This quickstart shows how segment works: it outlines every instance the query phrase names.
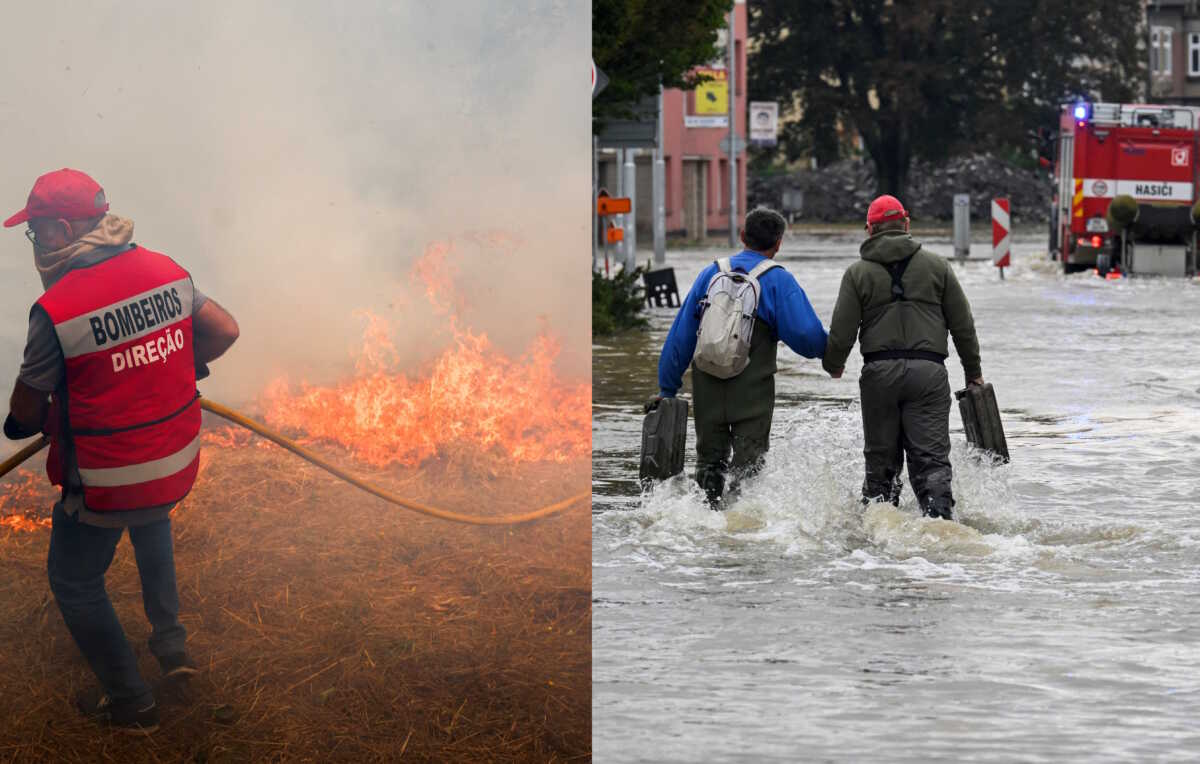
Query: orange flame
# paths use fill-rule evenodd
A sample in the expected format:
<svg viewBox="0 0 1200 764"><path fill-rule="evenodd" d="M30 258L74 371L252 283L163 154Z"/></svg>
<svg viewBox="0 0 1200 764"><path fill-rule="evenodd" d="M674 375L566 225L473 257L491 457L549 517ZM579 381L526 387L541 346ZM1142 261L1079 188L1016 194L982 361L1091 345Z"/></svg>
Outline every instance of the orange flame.
<svg viewBox="0 0 1200 764"><path fill-rule="evenodd" d="M0 526L18 532L31 532L43 528L49 528L52 522L51 518L40 518L32 519L22 515L5 515L0 518Z"/></svg>
<svg viewBox="0 0 1200 764"><path fill-rule="evenodd" d="M516 462L553 461L587 458L590 453L590 386L584 383L570 384L559 379L552 368L561 344L545 332L533 340L520 358L512 359L491 345L485 333L459 327L458 316L467 303L454 288L453 242L434 242L411 269L435 310L446 318L453 342L418 378L411 379L398 369L400 356L388 336L389 327L383 319L368 313L363 348L357 360L355 377L330 388L302 384L295 394L284 379L272 384L263 396L266 419L271 426L306 432L312 438L344 445L362 460L377 466L400 464L412 466L447 453L447 449L467 447L482 453L495 453ZM475 238L482 244L511 249L514 241L500 233Z"/></svg>
<svg viewBox="0 0 1200 764"><path fill-rule="evenodd" d="M354 377L330 388L302 384L294 394L284 379L271 384L264 393L265 418L271 426L305 432L307 441L321 440L346 446L357 457L372 465L412 465L465 448L481 453L494 453L513 462L564 461L589 457L591 445L591 390L587 383L569 383L559 379L552 366L560 351L560 342L543 330L518 358L510 358L490 344L486 333L459 328L458 314L467 307L465 298L454 289L453 243L435 241L411 269L437 313L445 318L453 338L450 346L414 379L399 371L400 355L389 338L386 321L367 312L363 347L356 361ZM34 514L48 511L58 493L39 472L22 469L0 481L0 528L27 532L50 526L50 518ZM204 444L226 449L276 447L244 429L226 426L206 429ZM471 236L470 240L505 254L513 252L520 243L507 234L495 232Z"/></svg>
<svg viewBox="0 0 1200 764"><path fill-rule="evenodd" d="M29 469L21 468L17 472L8 474L0 483L0 528L7 528L14 531L28 532L51 526L51 518L43 516L51 507L58 496L58 491L48 483L44 475Z"/></svg>

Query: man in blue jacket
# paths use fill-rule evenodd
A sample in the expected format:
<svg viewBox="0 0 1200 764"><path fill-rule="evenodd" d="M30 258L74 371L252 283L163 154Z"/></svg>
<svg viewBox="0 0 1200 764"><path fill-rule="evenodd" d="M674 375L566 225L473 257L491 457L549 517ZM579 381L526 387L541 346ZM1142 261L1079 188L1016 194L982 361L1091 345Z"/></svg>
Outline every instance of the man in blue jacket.
<svg viewBox="0 0 1200 764"><path fill-rule="evenodd" d="M777 345L780 339L798 354L808 358L822 358L828 335L794 276L781 267L774 267L759 276L761 291L756 310L748 364L743 371L729 379L718 378L693 366L693 408L698 456L695 480L705 491L711 507L719 508L728 471L734 475L732 488L761 468L768 446L773 411ZM699 274L677 315L663 347L659 364L660 397L674 397L681 386L683 374L693 360L705 297L718 267L714 262ZM731 269L747 274L765 259L774 258L781 245L787 222L778 212L760 207L747 214L740 239L747 248L731 257Z"/></svg>

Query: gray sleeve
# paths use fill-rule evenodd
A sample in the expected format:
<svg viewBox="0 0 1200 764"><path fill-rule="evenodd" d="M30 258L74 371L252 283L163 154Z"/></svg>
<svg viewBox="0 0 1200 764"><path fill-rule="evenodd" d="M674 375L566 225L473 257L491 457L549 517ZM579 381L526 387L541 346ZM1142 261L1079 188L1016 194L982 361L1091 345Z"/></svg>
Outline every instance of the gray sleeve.
<svg viewBox="0 0 1200 764"><path fill-rule="evenodd" d="M64 378L65 366L62 351L49 317L40 306L35 305L31 310L26 344L22 363L18 375L18 380L37 391L52 392Z"/></svg>
<svg viewBox="0 0 1200 764"><path fill-rule="evenodd" d="M193 285L193 292L192 315L194 316L199 309L210 299L197 288Z"/></svg>
<svg viewBox="0 0 1200 764"><path fill-rule="evenodd" d="M209 299L206 295L201 292L193 283L193 295L192 314L194 317L199 310ZM210 373L206 364L200 362L196 362L196 380L198 381L207 378Z"/></svg>

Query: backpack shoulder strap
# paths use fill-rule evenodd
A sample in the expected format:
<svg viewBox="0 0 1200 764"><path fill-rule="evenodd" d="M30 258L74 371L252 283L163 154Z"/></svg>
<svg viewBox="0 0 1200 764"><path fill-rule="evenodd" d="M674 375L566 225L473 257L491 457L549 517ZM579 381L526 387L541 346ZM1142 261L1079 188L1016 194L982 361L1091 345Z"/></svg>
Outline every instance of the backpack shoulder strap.
<svg viewBox="0 0 1200 764"><path fill-rule="evenodd" d="M776 267L783 267L772 259L764 259L751 270L748 274L749 278L756 280L769 270Z"/></svg>
<svg viewBox="0 0 1200 764"><path fill-rule="evenodd" d="M902 283L902 277L916 252L903 259L884 266L888 271L891 277L892 283L891 289L893 302L906 300Z"/></svg>
<svg viewBox="0 0 1200 764"><path fill-rule="evenodd" d="M710 278L705 288L705 293L700 302L700 309L703 310L709 303L709 295L714 286L723 275L733 273L729 258L720 258L713 261L717 266L717 270Z"/></svg>

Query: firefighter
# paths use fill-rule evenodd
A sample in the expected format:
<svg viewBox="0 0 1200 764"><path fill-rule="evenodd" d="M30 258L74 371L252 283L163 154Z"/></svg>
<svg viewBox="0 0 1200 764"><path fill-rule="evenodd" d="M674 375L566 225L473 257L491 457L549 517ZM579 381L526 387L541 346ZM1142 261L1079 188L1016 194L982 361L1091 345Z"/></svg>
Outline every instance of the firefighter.
<svg viewBox="0 0 1200 764"><path fill-rule="evenodd" d="M44 431L51 439L46 471L52 484L62 486L61 499L54 504L47 566L50 586L69 631L99 681L99 688L76 699L83 713L118 730L148 733L158 728L159 714L153 693L143 678L105 588L105 575L124 529L128 528L140 576L145 613L153 629L148 643L165 677L184 678L197 671L185 648L186 631L180 620L169 511L191 489L198 467L200 412L195 380L207 373L205 364L223 354L238 337L238 326L230 314L194 288L188 272L167 257L132 243L133 221L111 214L101 185L83 172L66 168L38 177L23 209L4 221L5 228L25 223L45 292L30 310L27 342L3 430L10 439L22 439Z"/></svg>
<svg viewBox="0 0 1200 764"><path fill-rule="evenodd" d="M947 331L953 338L968 384L983 384L978 344L969 303L946 259L925 251L909 232L909 216L899 200L884 194L870 203L866 225L867 238L860 248L861 259L849 267L843 276L830 327L823 367L833 378L840 378L848 355L858 336L864 363L860 378L864 432L865 479L862 492L864 504L878 500L899 505L902 468L907 455L910 482L925 516L950 520L955 501L952 497L949 430L950 389L944 361L947 356Z"/></svg>
<svg viewBox="0 0 1200 764"><path fill-rule="evenodd" d="M676 316L663 347L659 363L660 394L647 405L651 409L660 399L674 396L681 386L683 374L690 363L693 367L694 422L698 456L695 477L713 508L719 508L729 471L736 483L760 470L767 449L773 412L777 346L780 340L805 358L820 358L825 351L826 332L798 282L786 269L771 262L780 249L787 223L779 212L759 207L747 214L741 236L745 249L729 258L730 269L747 275L757 270L761 291L754 314L747 367L731 378L721 378L700 369L693 361L709 290L720 267L719 262L708 266L699 274Z"/></svg>

